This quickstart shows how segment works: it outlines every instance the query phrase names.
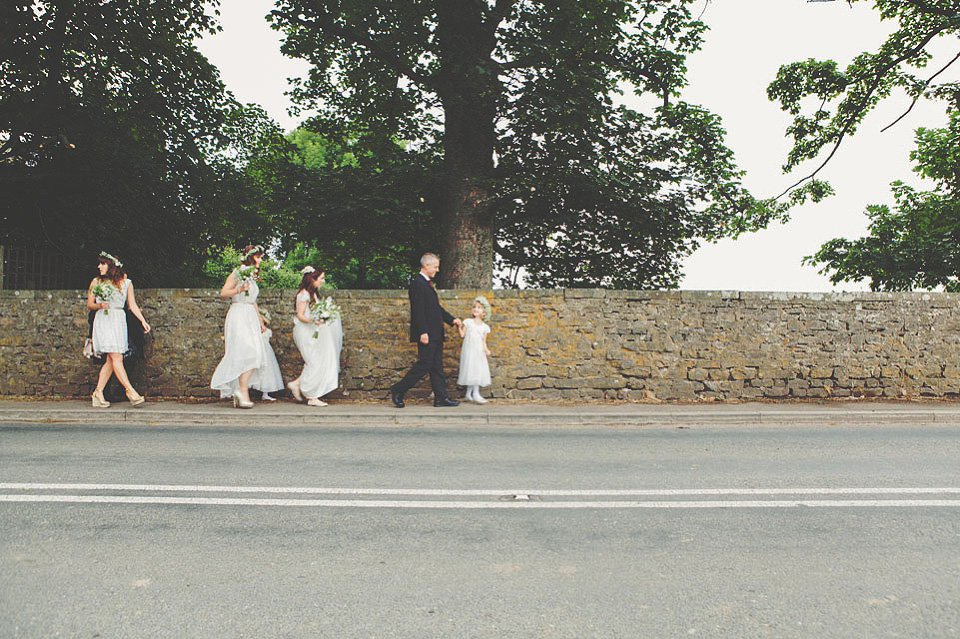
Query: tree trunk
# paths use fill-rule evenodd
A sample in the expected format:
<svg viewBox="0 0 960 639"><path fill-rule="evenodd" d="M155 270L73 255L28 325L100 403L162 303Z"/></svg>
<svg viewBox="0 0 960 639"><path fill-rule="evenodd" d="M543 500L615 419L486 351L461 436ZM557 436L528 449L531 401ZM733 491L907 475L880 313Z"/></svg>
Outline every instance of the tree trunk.
<svg viewBox="0 0 960 639"><path fill-rule="evenodd" d="M502 90L491 57L496 40L484 25L481 7L485 4L470 0L439 0L437 37L441 50L440 93L444 114L444 194L442 205L441 285L448 288L487 289L492 287L493 256L493 232L490 205L493 188L496 100Z"/></svg>

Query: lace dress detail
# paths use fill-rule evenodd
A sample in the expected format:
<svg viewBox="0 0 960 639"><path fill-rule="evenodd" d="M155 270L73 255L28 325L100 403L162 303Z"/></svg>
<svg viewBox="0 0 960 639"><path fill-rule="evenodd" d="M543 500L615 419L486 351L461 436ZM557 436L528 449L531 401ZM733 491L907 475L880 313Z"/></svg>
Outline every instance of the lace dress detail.
<svg viewBox="0 0 960 639"><path fill-rule="evenodd" d="M125 353L129 349L126 318L124 308L127 294L131 281L125 278L116 292L107 299L96 298L97 302L107 302L110 309L100 309L96 312L93 323L93 347L96 355L108 353Z"/></svg>

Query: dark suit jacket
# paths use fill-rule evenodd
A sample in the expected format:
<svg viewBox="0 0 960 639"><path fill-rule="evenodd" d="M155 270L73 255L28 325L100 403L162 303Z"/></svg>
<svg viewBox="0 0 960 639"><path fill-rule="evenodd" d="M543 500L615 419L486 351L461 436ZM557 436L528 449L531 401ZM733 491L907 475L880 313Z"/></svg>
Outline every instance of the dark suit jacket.
<svg viewBox="0 0 960 639"><path fill-rule="evenodd" d="M423 333L428 334L431 343L442 342L445 338L444 322L452 326L454 318L440 306L437 293L429 281L419 273L413 276L408 291L410 303L410 341L419 343L420 337Z"/></svg>

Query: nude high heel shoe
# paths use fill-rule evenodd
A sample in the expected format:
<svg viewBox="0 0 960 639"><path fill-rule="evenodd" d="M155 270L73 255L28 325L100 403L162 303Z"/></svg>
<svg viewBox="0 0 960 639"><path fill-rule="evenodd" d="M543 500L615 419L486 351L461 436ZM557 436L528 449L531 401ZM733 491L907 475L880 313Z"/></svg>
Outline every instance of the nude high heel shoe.
<svg viewBox="0 0 960 639"><path fill-rule="evenodd" d="M125 391L125 393L133 408L134 407L139 406L145 402L145 398L134 390L130 388L130 390Z"/></svg>
<svg viewBox="0 0 960 639"><path fill-rule="evenodd" d="M294 380L287 384L287 387L290 391L296 401L301 402L305 400L301 392L300 385L298 381Z"/></svg>
<svg viewBox="0 0 960 639"><path fill-rule="evenodd" d="M95 408L105 408L110 406L110 403L105 400L102 390L96 391L92 394L92 406Z"/></svg>

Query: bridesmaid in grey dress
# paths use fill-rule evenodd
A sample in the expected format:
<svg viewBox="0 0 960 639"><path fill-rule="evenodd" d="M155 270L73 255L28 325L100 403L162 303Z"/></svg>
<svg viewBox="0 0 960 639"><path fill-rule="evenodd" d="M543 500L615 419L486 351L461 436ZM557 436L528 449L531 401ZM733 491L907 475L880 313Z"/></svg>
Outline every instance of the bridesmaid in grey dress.
<svg viewBox="0 0 960 639"><path fill-rule="evenodd" d="M123 364L123 355L128 349L127 323L123 305L128 305L132 313L142 323L145 334L151 330L136 302L132 282L127 278L121 260L102 251L98 260L99 275L92 280L89 286L86 305L88 309L97 311L93 323L93 348L96 355L105 355L105 362L100 370L97 385L92 397L92 407L103 408L111 406L103 397L103 391L112 374L124 387L127 397L134 407L145 403L145 398L135 390L129 380Z"/></svg>

